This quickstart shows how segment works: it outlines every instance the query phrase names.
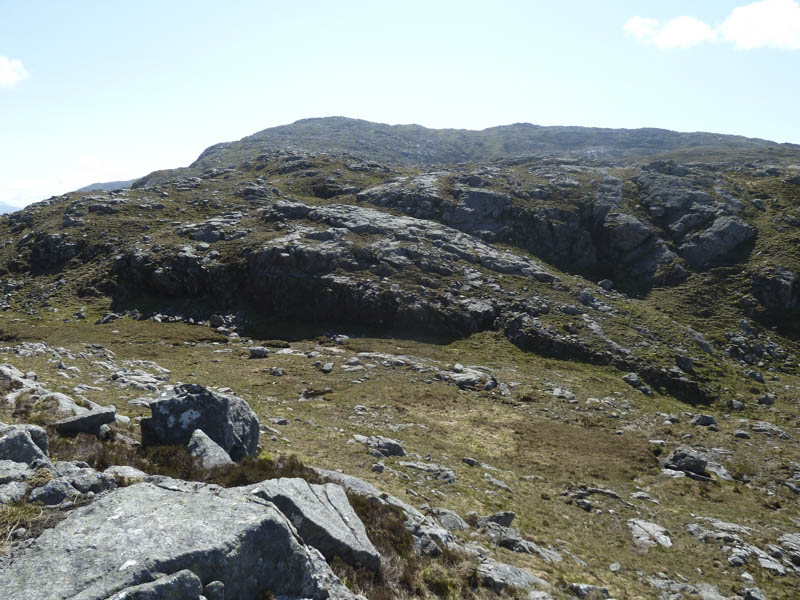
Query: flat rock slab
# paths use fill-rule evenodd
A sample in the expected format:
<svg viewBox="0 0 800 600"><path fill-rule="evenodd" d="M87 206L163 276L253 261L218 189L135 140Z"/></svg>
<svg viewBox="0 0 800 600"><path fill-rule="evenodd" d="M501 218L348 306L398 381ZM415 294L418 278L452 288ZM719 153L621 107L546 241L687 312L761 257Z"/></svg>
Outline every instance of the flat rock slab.
<svg viewBox="0 0 800 600"><path fill-rule="evenodd" d="M353 510L342 487L335 484L316 485L299 478L282 478L271 480L267 480L253 486L251 493L274 504L289 518L300 534L305 543L318 549L329 561L338 556L346 563L356 567L361 566L377 571L380 567L381 557L367 536L364 526Z"/></svg>
<svg viewBox="0 0 800 600"><path fill-rule="evenodd" d="M114 423L115 419L116 411L115 407L105 407L100 409L94 410L61 420L53 424L54 429L60 433L66 435L74 435L79 433L98 434L101 426L105 424Z"/></svg>
<svg viewBox="0 0 800 600"><path fill-rule="evenodd" d="M185 485L168 489L149 483L142 483L113 491L87 506L75 510L53 528L45 531L30 547L17 551L0 568L0 587L4 597L20 600L104 600L131 587L152 582L154 573L174 573L188 568L202 581L224 581L226 597L255 600L267 589L275 595L309 598L356 599L333 574L319 552L304 545L287 519L273 505L240 490L223 490L217 486Z"/></svg>
<svg viewBox="0 0 800 600"><path fill-rule="evenodd" d="M666 548L672 547L672 542L666 529L654 523L638 519L630 519L628 523L636 543L645 548L649 548L658 544Z"/></svg>

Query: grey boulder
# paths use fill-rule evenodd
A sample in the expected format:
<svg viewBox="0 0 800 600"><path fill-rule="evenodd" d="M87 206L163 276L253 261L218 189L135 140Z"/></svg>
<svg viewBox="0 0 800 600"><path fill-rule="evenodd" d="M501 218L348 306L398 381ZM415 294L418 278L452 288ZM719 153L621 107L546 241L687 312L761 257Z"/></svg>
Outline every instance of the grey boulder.
<svg viewBox="0 0 800 600"><path fill-rule="evenodd" d="M487 558L482 561L478 567L477 573L483 586L493 589L495 592L500 593L506 588L531 589L537 587L549 588L549 584L544 580L535 576L520 568L493 560Z"/></svg>
<svg viewBox="0 0 800 600"><path fill-rule="evenodd" d="M81 493L66 481L62 479L53 479L37 487L31 492L30 496L31 502L39 502L47 506L52 506L60 504L67 500L77 496Z"/></svg>
<svg viewBox="0 0 800 600"><path fill-rule="evenodd" d="M42 467L52 469L52 465L49 459L43 450L35 442L28 431L20 428L11 430L0 438L0 460L8 460L19 463L24 463L34 469Z"/></svg>
<svg viewBox="0 0 800 600"><path fill-rule="evenodd" d="M257 416L245 401L233 395L217 392L197 384L184 384L161 394L159 398L149 404L153 417L141 420L142 440L143 445L187 445L195 429L200 429L231 456L233 460L238 462L247 456L253 456L257 454L259 427Z"/></svg>
<svg viewBox="0 0 800 600"><path fill-rule="evenodd" d="M379 570L381 557L367 536L364 526L353 510L342 487L338 485L329 483L324 485L310 484L301 478L282 478L260 482L252 488L251 494L275 504L282 513L286 515L297 529L304 542L320 551L329 561L338 556L346 563L356 567L362 566L375 571Z"/></svg>
<svg viewBox="0 0 800 600"><path fill-rule="evenodd" d="M153 573L176 573L188 568L202 581L225 581L225 597L254 600L267 590L274 595L318 599L356 599L332 573L318 551L303 544L290 521L271 504L238 489L224 490L216 486L180 485L168 487L142 483L118 489L71 513L54 527L43 532L31 546L18 550L0 566L0 587L5 597L21 600L62 600L66 598L85 600L106 600L133 587L151 583Z"/></svg>
<svg viewBox="0 0 800 600"><path fill-rule="evenodd" d="M27 432L36 445L40 448L43 453L47 455L49 452L48 438L45 430L40 426L29 424L9 425L0 423L0 438L11 432L21 430Z"/></svg>
<svg viewBox="0 0 800 600"><path fill-rule="evenodd" d="M736 217L725 216L716 219L709 228L692 237L680 247L681 256L693 267L698 268L708 267L721 261L734 251L755 239L757 233L755 228Z"/></svg>
<svg viewBox="0 0 800 600"><path fill-rule="evenodd" d="M203 468L210 469L234 464L227 452L217 444L200 429L196 429L193 433L187 446L190 455L197 459Z"/></svg>

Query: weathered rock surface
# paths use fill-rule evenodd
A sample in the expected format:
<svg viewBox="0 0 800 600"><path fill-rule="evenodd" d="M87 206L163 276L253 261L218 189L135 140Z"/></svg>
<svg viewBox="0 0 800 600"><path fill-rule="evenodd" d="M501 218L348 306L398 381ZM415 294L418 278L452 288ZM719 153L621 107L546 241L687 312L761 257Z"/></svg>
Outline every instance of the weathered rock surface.
<svg viewBox="0 0 800 600"><path fill-rule="evenodd" d="M227 492L213 486L178 486L174 489L143 483L116 490L69 514L67 518L42 534L33 544L14 553L10 561L0 567L0 587L7 596L16 600L59 600L67 598L86 600L105 600L132 587L151 583L153 573L175 573L187 568L202 581L224 581L226 597L254 600L265 591L293 597L350 599L354 597L332 573L318 552L304 545L287 519L272 505L254 496L231 490Z"/></svg>
<svg viewBox="0 0 800 600"><path fill-rule="evenodd" d="M237 462L246 456L254 456L257 452L259 429L256 415L245 401L233 395L216 392L199 384L185 384L166 391L149 405L153 416L141 421L143 445L184 445L188 444L195 430L200 429Z"/></svg>
<svg viewBox="0 0 800 600"><path fill-rule="evenodd" d="M367 536L364 526L353 510L342 487L335 484L316 485L299 478L282 478L262 482L252 487L250 493L275 504L297 529L305 543L317 549L330 561L337 556L354 567L362 566L377 571L380 567L380 555Z"/></svg>

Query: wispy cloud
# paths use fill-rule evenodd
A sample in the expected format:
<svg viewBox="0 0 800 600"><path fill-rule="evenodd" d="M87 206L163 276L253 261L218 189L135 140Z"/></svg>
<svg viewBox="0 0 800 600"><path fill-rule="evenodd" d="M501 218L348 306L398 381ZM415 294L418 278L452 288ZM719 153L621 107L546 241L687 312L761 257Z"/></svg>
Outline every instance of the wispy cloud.
<svg viewBox="0 0 800 600"><path fill-rule="evenodd" d="M0 87L13 87L23 80L28 78L29 74L23 65L20 60L0 56Z"/></svg>
<svg viewBox="0 0 800 600"><path fill-rule="evenodd" d="M763 0L735 8L718 26L713 27L700 20L687 16L680 16L672 19L663 24L656 19L633 16L624 26L625 32L641 42L663 48L687 48L707 42L729 42L741 49L751 49L768 47L790 50L800 49L800 4L795 0Z"/></svg>

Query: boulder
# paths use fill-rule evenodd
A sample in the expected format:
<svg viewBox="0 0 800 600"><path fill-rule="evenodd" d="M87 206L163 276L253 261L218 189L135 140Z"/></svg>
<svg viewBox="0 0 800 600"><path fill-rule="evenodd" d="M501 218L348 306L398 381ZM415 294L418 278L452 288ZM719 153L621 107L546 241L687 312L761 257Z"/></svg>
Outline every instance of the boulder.
<svg viewBox="0 0 800 600"><path fill-rule="evenodd" d="M629 519L628 524L634 538L637 544L645 548L651 547L658 544L666 548L671 548L672 544L669 534L664 528L654 523L638 519Z"/></svg>
<svg viewBox="0 0 800 600"><path fill-rule="evenodd" d="M468 524L454 511L444 508L432 508L431 512L436 520L446 529L450 531L468 530L469 528Z"/></svg>
<svg viewBox="0 0 800 600"><path fill-rule="evenodd" d="M485 527L489 523L495 523L503 527L509 527L517 515L511 511L501 511L488 516L479 517L477 520L477 524L479 528Z"/></svg>
<svg viewBox="0 0 800 600"><path fill-rule="evenodd" d="M62 479L53 479L37 487L31 492L30 496L31 502L40 502L47 506L52 506L60 504L64 501L78 496L81 493L66 481Z"/></svg>
<svg viewBox="0 0 800 600"><path fill-rule="evenodd" d="M305 543L317 549L330 561L337 556L347 563L355 567L362 566L375 571L379 570L381 557L367 536L364 526L353 510L342 487L335 484L313 485L300 478L281 478L261 482L252 488L251 494L275 504L291 521L298 531Z"/></svg>
<svg viewBox="0 0 800 600"><path fill-rule="evenodd" d="M142 440L143 445L187 445L196 429L200 429L236 461L257 454L259 427L257 416L245 401L233 395L217 392L197 384L184 384L162 393L156 400L150 403L152 417L141 420Z"/></svg>
<svg viewBox="0 0 800 600"><path fill-rule="evenodd" d="M22 481L14 481L4 484L0 484L0 505L16 503L23 499L27 490L27 484Z"/></svg>
<svg viewBox="0 0 800 600"><path fill-rule="evenodd" d="M685 447L682 447L675 450L667 460L666 466L677 471L681 471L687 474L708 478L708 473L705 471L708 464L708 459L701 453Z"/></svg>
<svg viewBox="0 0 800 600"><path fill-rule="evenodd" d="M0 460L0 486L12 482L23 481L32 476L34 471L28 464L21 462L17 462L10 460Z"/></svg>
<svg viewBox="0 0 800 600"><path fill-rule="evenodd" d="M58 421L53 424L54 429L61 434L66 435L74 435L80 433L85 433L98 435L102 425L115 422L116 409L113 407L104 407L99 409L94 410Z"/></svg>
<svg viewBox="0 0 800 600"><path fill-rule="evenodd" d="M43 533L28 547L20 549L0 565L0 584L4 597L20 600L59 600L65 598L79 598L83 600L105 600L136 586L152 583L152 573L177 573L187 568L202 581L225 581L225 597L246 599L255 598L268 591L277 596L355 600L355 596L344 587L317 551L304 545L287 519L271 504L235 488L228 490L200 484L182 485L171 486L142 483L115 490L89 505L70 512L65 519Z"/></svg>
<svg viewBox="0 0 800 600"><path fill-rule="evenodd" d="M45 430L39 426L30 424L8 425L0 423L0 437L17 430L21 430L27 432L36 445L39 447L44 454L49 454L49 449L48 438Z"/></svg>
<svg viewBox="0 0 800 600"><path fill-rule="evenodd" d="M757 234L756 229L738 218L729 216L724 216L716 219L709 228L692 237L679 248L682 256L693 268L704 268L724 261L733 252L754 240Z"/></svg>
<svg viewBox="0 0 800 600"><path fill-rule="evenodd" d="M198 460L202 467L206 469L212 469L217 467L230 465L234 464L228 453L217 444L200 429L196 429L193 433L187 446L189 453Z"/></svg>
<svg viewBox="0 0 800 600"><path fill-rule="evenodd" d="M508 587L528 590L537 587L550 588L549 584L544 580L533 575L524 570L517 567L486 558L478 566L477 573L483 586L490 588L499 593Z"/></svg>
<svg viewBox="0 0 800 600"><path fill-rule="evenodd" d="M378 451L385 456L405 456L406 453L402 445L396 440L381 436L370 436L367 440L367 445L372 448Z"/></svg>
<svg viewBox="0 0 800 600"><path fill-rule="evenodd" d="M0 437L0 460L8 460L19 463L23 463L34 469L45 467L52 469L52 465L48 457L34 441L29 433L23 429L15 429Z"/></svg>

